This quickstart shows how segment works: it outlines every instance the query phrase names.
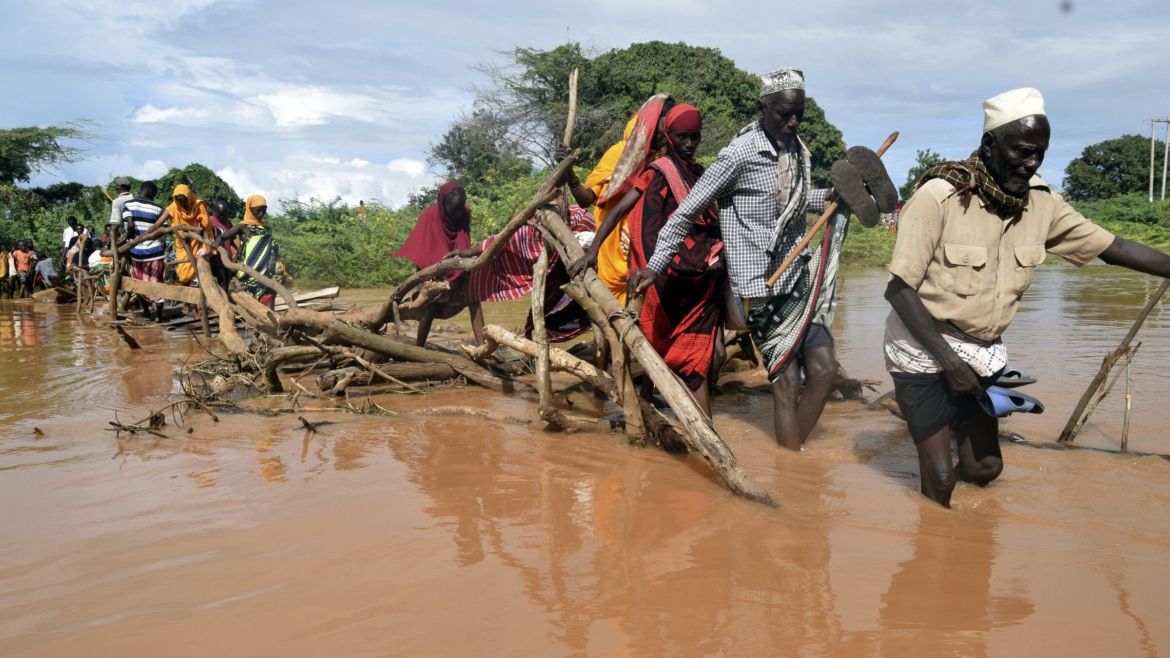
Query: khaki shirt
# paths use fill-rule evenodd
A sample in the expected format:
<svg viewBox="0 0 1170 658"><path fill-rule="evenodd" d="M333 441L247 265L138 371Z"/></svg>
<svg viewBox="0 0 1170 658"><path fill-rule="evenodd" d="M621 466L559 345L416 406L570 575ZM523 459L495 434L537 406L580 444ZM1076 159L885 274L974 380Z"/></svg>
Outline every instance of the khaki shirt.
<svg viewBox="0 0 1170 658"><path fill-rule="evenodd" d="M1115 237L1077 212L1038 177L1033 177L1025 211L1008 219L1002 219L975 194L965 210L952 185L940 179L929 180L906 203L899 217L897 239L889 271L916 289L927 310L938 320L948 322L974 338L991 341L1003 334L1015 316L1022 294L1031 285L1036 267L1045 260L1046 251L1060 256L1079 267L1089 262L1113 243Z"/></svg>

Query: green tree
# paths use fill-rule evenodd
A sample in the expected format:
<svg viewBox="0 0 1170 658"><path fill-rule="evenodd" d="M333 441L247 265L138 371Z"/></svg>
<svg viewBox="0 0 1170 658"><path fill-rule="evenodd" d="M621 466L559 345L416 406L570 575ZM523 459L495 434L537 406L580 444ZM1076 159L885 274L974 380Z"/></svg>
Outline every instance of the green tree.
<svg viewBox="0 0 1170 658"><path fill-rule="evenodd" d="M155 201L164 206L170 203L174 188L177 184L186 184L190 186L197 197L209 203L216 199L222 199L228 203L231 215L237 217L243 214L243 200L229 184L207 167L197 163L192 163L181 169L173 168L166 174L156 180L158 191Z"/></svg>
<svg viewBox="0 0 1170 658"><path fill-rule="evenodd" d="M65 143L64 140L87 140L94 137L84 130L84 122L77 122L45 127L32 126L0 130L0 184L28 183L33 174L74 162L84 152L83 148Z"/></svg>
<svg viewBox="0 0 1170 658"><path fill-rule="evenodd" d="M740 128L755 120L759 78L737 67L717 49L655 41L593 55L573 41L550 50L523 48L497 53L497 58L474 68L488 79L488 84L477 89L473 114L457 120L441 145L461 127L478 126L498 152L548 165L563 135L568 109L568 78L574 67L579 69L577 120L573 144L582 150L582 164L588 168L614 143L620 140L626 122L649 97L660 92L670 92L678 102L693 103L704 115L704 141L697 155L710 158L729 142ZM845 150L840 131L828 122L822 109L809 97L801 133L813 156L813 178L818 185L828 184L828 168L834 160L844 157ZM432 161L447 165L449 160L432 147Z"/></svg>
<svg viewBox="0 0 1170 658"><path fill-rule="evenodd" d="M899 188L899 193L902 200L908 200L914 191L918 182L927 169L935 165L947 161L941 155L928 148L924 150L917 150L916 157L916 163L908 172L906 183Z"/></svg>
<svg viewBox="0 0 1170 658"><path fill-rule="evenodd" d="M1137 135L1125 135L1117 138L1090 145L1083 150L1081 156L1071 161L1066 168L1062 186L1064 195L1070 200L1078 201L1107 199L1123 195L1148 191L1150 168L1150 142L1148 138ZM1156 163L1162 163L1164 142L1156 142Z"/></svg>

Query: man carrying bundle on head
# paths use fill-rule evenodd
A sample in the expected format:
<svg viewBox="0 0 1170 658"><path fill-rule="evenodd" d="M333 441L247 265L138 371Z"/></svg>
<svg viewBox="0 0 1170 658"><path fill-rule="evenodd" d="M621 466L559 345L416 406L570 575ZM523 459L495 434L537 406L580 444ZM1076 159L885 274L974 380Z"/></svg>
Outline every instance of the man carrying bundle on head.
<svg viewBox="0 0 1170 658"><path fill-rule="evenodd" d="M829 331L834 309L837 265L847 225L848 211L837 215L816 252L804 250L773 288L766 286L769 275L796 250L806 232L806 212L823 213L831 189L811 189L811 156L796 134L806 108L804 75L799 69L783 68L763 76L757 108L759 120L744 128L703 175L663 228L646 267L631 274L630 287L635 296L646 290L665 274L696 222L712 204L716 204L732 291L748 306L746 325L763 357L772 384L776 441L783 447L798 451L821 415L838 368ZM873 188L889 211L896 199L893 186L874 152L863 149L851 154L851 160L834 163L834 184L868 227L878 223L878 209L865 186ZM802 390L800 367L789 367L797 360L804 368L808 379Z"/></svg>
<svg viewBox="0 0 1170 658"><path fill-rule="evenodd" d="M1003 465L998 439L998 417L1015 411L1039 413L1044 408L1036 399L1007 392L1000 386L1020 383L1007 381L1007 351L1001 339L1046 252L1055 254L1080 267L1095 258L1154 276L1170 277L1170 256L1111 234L1078 213L1036 175L1049 145L1050 129L1040 92L1031 88L1012 90L984 102L984 130L979 148L965 161L944 163L928 169L902 211L885 297L894 309L887 319L884 345L887 367L894 381L896 399L918 450L922 493L948 508L957 479L984 487L1000 475ZM952 433L959 446L958 467L953 464L951 446Z"/></svg>

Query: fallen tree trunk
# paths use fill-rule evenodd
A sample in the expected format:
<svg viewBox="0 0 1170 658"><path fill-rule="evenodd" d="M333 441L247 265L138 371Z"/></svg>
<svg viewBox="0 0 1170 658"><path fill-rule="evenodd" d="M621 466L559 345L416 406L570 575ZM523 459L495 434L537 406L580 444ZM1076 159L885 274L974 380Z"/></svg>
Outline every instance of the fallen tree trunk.
<svg viewBox="0 0 1170 658"><path fill-rule="evenodd" d="M623 342L638 361L672 408L692 439L691 444L712 466L732 491L747 498L775 507L776 503L751 475L739 465L734 455L718 435L709 419L698 406L688 390L665 364L637 327L637 320L617 300L591 268L576 280L582 284L589 297L582 301L598 305ZM540 227L548 242L556 248L563 262L567 264L575 262L583 256L583 250L566 223L554 213L542 213Z"/></svg>
<svg viewBox="0 0 1170 658"><path fill-rule="evenodd" d="M463 357L458 355L416 346L390 336L380 335L352 326L336 319L320 336L321 341L326 344L358 347L402 361L430 363L445 363L469 380L495 391L509 394L515 392L518 387L524 390L533 390L530 386L495 374Z"/></svg>
<svg viewBox="0 0 1170 658"><path fill-rule="evenodd" d="M443 381L455 378L460 374L447 363L378 363L376 368L387 375L403 381ZM349 367L328 371L317 376L316 381L322 392L332 389L340 379L348 375L350 376L350 386L366 386L376 384L381 381L365 368Z"/></svg>
<svg viewBox="0 0 1170 658"><path fill-rule="evenodd" d="M311 346L290 346L276 349L268 353L267 359L264 363L262 370L265 380L267 392L270 394L283 392L283 387L279 377L279 369L282 365L297 361L303 361L321 357L321 353L318 348ZM223 331L221 327L221 336Z"/></svg>
<svg viewBox="0 0 1170 658"><path fill-rule="evenodd" d="M238 263L232 260L226 249L221 246L217 252L224 267L237 272L242 272L251 277L264 286L272 290L282 298L291 310L299 308L299 304L292 293L283 285L271 278L259 272L245 263ZM201 235L192 235L191 237L211 249L215 249L214 243Z"/></svg>
<svg viewBox="0 0 1170 658"><path fill-rule="evenodd" d="M221 341L230 352L237 355L249 355L248 346L236 331L235 326L236 315L234 306L229 300L212 273L210 264L206 258L197 258L195 263L200 284L208 304L219 316L219 336Z"/></svg>

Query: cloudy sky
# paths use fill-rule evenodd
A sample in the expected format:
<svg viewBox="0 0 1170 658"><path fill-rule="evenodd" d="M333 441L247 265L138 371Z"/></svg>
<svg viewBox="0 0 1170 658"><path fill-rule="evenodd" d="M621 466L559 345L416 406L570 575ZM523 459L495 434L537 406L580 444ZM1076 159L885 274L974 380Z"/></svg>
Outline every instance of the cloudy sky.
<svg viewBox="0 0 1170 658"><path fill-rule="evenodd" d="M570 38L606 49L654 39L716 47L746 70L761 73L783 65L804 67L810 91L851 144L878 145L894 129L903 135L887 158L892 175L901 183L919 148L930 147L949 157L965 157L979 140L982 99L1015 87L1036 86L1044 93L1055 135L1042 175L1058 185L1065 165L1087 144L1128 133L1149 134L1149 117L1170 115L1170 3L1163 0L1072 1L958 2L951 0L700 1L597 0L589 5L518 0L425 2L216 0L6 0L0 6L0 78L7 93L0 107L0 126L43 125L78 119L96 120L100 135L83 162L38 178L38 185L62 179L103 184L119 173L152 178L172 167L199 161L215 170L243 195L258 192L273 198L341 197L348 201L377 198L393 206L404 202L408 191L433 181L424 153L472 98L467 88L477 81L469 66L490 56L493 50L522 46L550 48Z"/></svg>

